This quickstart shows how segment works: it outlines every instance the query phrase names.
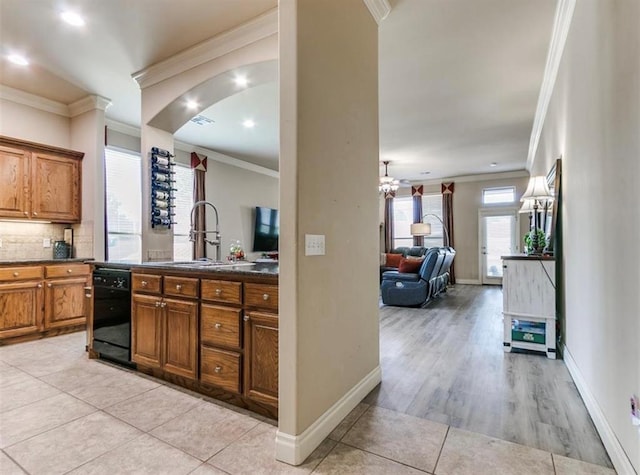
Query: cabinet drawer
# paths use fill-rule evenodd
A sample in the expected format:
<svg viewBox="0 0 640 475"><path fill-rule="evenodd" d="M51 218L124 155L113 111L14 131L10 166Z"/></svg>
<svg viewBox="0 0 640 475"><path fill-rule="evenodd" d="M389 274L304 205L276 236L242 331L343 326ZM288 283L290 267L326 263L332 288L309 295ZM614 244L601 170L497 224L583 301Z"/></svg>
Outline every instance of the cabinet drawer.
<svg viewBox="0 0 640 475"><path fill-rule="evenodd" d="M215 349L205 346L201 346L201 381L209 384L214 385L226 390L237 393L241 393L241 379L240 377L241 355L238 353Z"/></svg>
<svg viewBox="0 0 640 475"><path fill-rule="evenodd" d="M169 276L164 276L164 294L168 295L198 298L198 289L199 279L193 278Z"/></svg>
<svg viewBox="0 0 640 475"><path fill-rule="evenodd" d="M240 332L241 310L213 305L201 304L201 343L210 345L223 346L240 349L241 347Z"/></svg>
<svg viewBox="0 0 640 475"><path fill-rule="evenodd" d="M278 311L278 286L271 284L259 284L247 283L245 286L245 303L247 306L258 307Z"/></svg>
<svg viewBox="0 0 640 475"><path fill-rule="evenodd" d="M242 282L237 282L203 279L201 283L201 291L202 299L212 301L227 303L241 304L242 300Z"/></svg>
<svg viewBox="0 0 640 475"><path fill-rule="evenodd" d="M24 266L22 267L8 267L0 268L0 281L10 282L14 281L36 279L43 279L43 268L40 266Z"/></svg>
<svg viewBox="0 0 640 475"><path fill-rule="evenodd" d="M132 274L132 291L137 292L160 293L162 288L162 276L157 275L143 274Z"/></svg>
<svg viewBox="0 0 640 475"><path fill-rule="evenodd" d="M89 275L90 271L90 266L86 264L71 264L67 265L51 265L45 266L45 274L46 278L60 278L65 277L84 276Z"/></svg>

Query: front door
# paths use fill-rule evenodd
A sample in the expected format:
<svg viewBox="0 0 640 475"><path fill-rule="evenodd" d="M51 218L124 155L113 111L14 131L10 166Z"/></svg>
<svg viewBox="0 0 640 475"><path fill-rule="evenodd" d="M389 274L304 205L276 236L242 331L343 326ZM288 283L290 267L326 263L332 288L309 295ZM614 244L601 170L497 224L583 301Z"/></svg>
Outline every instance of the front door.
<svg viewBox="0 0 640 475"><path fill-rule="evenodd" d="M480 260L481 280L482 284L500 285L502 282L502 263L501 256L510 255L518 252L516 227L517 219L517 211L512 209L506 210L480 210Z"/></svg>

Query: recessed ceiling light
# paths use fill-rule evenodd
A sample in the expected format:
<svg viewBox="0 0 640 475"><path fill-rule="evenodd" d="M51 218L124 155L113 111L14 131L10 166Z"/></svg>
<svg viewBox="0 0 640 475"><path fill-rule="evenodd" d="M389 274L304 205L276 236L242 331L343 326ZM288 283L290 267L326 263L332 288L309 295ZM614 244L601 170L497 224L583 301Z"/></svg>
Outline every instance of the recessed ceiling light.
<svg viewBox="0 0 640 475"><path fill-rule="evenodd" d="M253 120L249 119L248 119L243 122L243 126L246 128L252 128L255 126L255 122Z"/></svg>
<svg viewBox="0 0 640 475"><path fill-rule="evenodd" d="M492 162L491 164L490 162L490 167L496 167L497 165L497 163L496 162Z"/></svg>
<svg viewBox="0 0 640 475"><path fill-rule="evenodd" d="M236 76L234 80L237 86L242 87L247 87L248 83L248 79L244 76Z"/></svg>
<svg viewBox="0 0 640 475"><path fill-rule="evenodd" d="M11 62L17 65L24 66L28 66L29 62L24 56L17 54L11 54L7 56L7 59Z"/></svg>
<svg viewBox="0 0 640 475"><path fill-rule="evenodd" d="M427 175L431 173L430 171L424 171L419 174L423 175Z"/></svg>
<svg viewBox="0 0 640 475"><path fill-rule="evenodd" d="M61 17L64 21L70 25L79 27L85 25L85 20L78 14L74 12L70 11L65 11L61 13Z"/></svg>
<svg viewBox="0 0 640 475"><path fill-rule="evenodd" d="M186 104L187 108L191 109L193 110L198 109L199 106L198 103L192 100L188 100Z"/></svg>

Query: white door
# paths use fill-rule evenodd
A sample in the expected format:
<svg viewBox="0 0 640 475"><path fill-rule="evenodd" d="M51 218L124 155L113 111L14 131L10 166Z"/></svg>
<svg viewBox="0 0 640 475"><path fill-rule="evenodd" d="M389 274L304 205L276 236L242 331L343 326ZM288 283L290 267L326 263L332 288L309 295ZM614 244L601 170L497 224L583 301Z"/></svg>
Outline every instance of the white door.
<svg viewBox="0 0 640 475"><path fill-rule="evenodd" d="M502 282L502 256L511 255L518 252L517 243L517 210L510 209L506 210L481 210L479 227L480 229L480 260L481 280L482 284L487 284L500 285Z"/></svg>

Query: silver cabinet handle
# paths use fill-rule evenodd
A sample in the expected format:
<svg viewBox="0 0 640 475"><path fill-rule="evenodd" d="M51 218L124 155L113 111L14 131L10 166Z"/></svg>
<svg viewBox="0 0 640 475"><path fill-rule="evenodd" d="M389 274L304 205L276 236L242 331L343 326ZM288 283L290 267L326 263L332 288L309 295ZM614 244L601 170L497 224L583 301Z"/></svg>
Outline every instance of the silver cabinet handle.
<svg viewBox="0 0 640 475"><path fill-rule="evenodd" d="M176 289L177 291L181 291L182 289L182 285L180 284L176 284Z"/></svg>
<svg viewBox="0 0 640 475"><path fill-rule="evenodd" d="M250 321L250 317L247 315L245 315L243 319L246 322Z"/></svg>
<svg viewBox="0 0 640 475"><path fill-rule="evenodd" d="M221 330L222 325L221 323L217 323L213 326L215 326L215 328L219 330L220 328Z"/></svg>
<svg viewBox="0 0 640 475"><path fill-rule="evenodd" d="M48 283L47 286L49 288L51 288L53 286L52 283Z"/></svg>
<svg viewBox="0 0 640 475"><path fill-rule="evenodd" d="M160 301L156 301L155 304L156 307L160 307L161 303Z"/></svg>
<svg viewBox="0 0 640 475"><path fill-rule="evenodd" d="M13 272L13 276L16 277L20 276L19 275L19 272Z"/></svg>
<svg viewBox="0 0 640 475"><path fill-rule="evenodd" d="M148 282L143 280L142 282L141 280L141 286L146 287L148 284Z"/></svg>
<svg viewBox="0 0 640 475"><path fill-rule="evenodd" d="M67 269L67 273L71 274L73 272L72 269Z"/></svg>
<svg viewBox="0 0 640 475"><path fill-rule="evenodd" d="M37 284L37 288L42 288L42 284Z"/></svg>
<svg viewBox="0 0 640 475"><path fill-rule="evenodd" d="M265 294L267 293L263 294L263 300L265 301L269 300L269 294Z"/></svg>
<svg viewBox="0 0 640 475"><path fill-rule="evenodd" d="M162 302L161 307L163 308L167 306L167 303L166 302Z"/></svg>
<svg viewBox="0 0 640 475"><path fill-rule="evenodd" d="M25 216L29 214L28 213L26 210L24 213Z"/></svg>
<svg viewBox="0 0 640 475"><path fill-rule="evenodd" d="M214 370L217 373L221 373L222 371L222 367L220 366L216 366Z"/></svg>
<svg viewBox="0 0 640 475"><path fill-rule="evenodd" d="M39 214L37 212L33 212L33 215L36 216Z"/></svg>
<svg viewBox="0 0 640 475"><path fill-rule="evenodd" d="M217 295L215 296L220 296L222 293L222 289L216 289L215 294Z"/></svg>

